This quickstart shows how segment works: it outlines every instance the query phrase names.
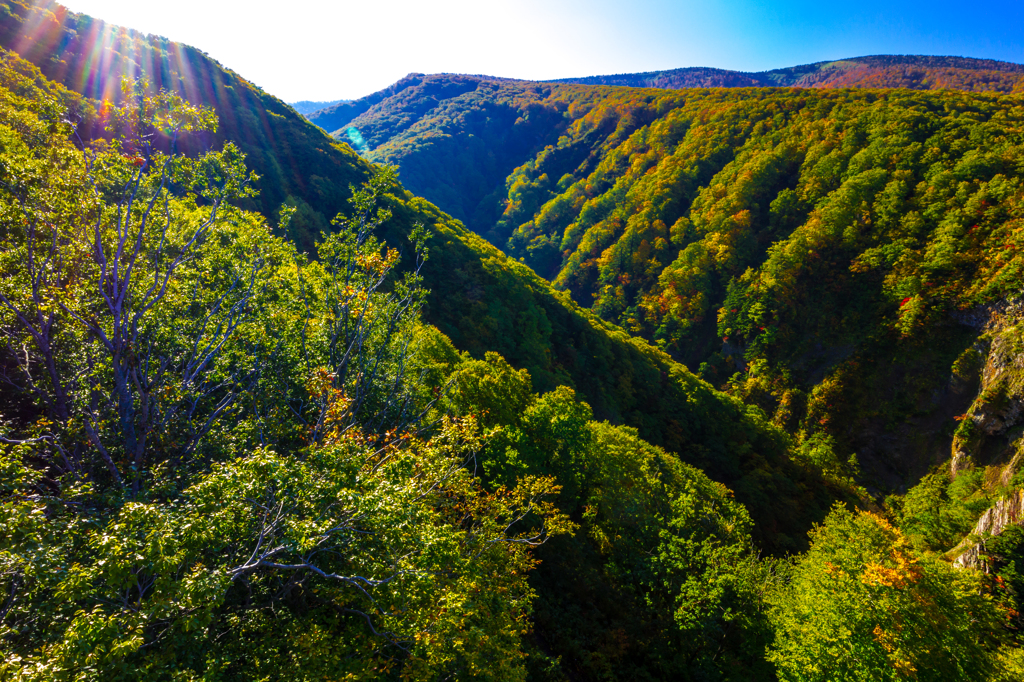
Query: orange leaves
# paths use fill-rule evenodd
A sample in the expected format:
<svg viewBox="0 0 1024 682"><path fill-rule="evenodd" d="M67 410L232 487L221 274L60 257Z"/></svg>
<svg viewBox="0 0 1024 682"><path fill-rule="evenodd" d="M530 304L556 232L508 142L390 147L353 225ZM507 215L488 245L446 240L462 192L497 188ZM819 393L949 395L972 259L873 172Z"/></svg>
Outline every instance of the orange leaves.
<svg viewBox="0 0 1024 682"><path fill-rule="evenodd" d="M865 565L865 570L861 578L862 582L869 586L880 586L892 588L903 589L917 580L919 575L911 571L902 571L898 568L892 568L871 562Z"/></svg>
<svg viewBox="0 0 1024 682"><path fill-rule="evenodd" d="M882 587L898 589L905 589L917 583L922 578L917 559L914 555L908 541L902 532L892 526L886 519L872 512L865 512L861 515L875 524L891 544L887 556L877 560L869 560L864 563L864 570L860 579L863 584L872 587Z"/></svg>
<svg viewBox="0 0 1024 682"><path fill-rule="evenodd" d="M349 439L360 433L358 429L344 430L343 426L350 416L350 408L353 401L346 394L343 388L333 386L337 376L326 367L318 367L306 381L306 391L323 405L321 409L324 437L324 441L330 443L338 443L343 437Z"/></svg>
<svg viewBox="0 0 1024 682"><path fill-rule="evenodd" d="M312 374L306 382L305 388L311 395L318 396L325 394L332 389L332 383L336 376L326 367L318 367Z"/></svg>
<svg viewBox="0 0 1024 682"><path fill-rule="evenodd" d="M400 254L396 249L385 247L381 252L361 253L357 256L357 264L361 268L377 277L381 277L393 268L400 258Z"/></svg>

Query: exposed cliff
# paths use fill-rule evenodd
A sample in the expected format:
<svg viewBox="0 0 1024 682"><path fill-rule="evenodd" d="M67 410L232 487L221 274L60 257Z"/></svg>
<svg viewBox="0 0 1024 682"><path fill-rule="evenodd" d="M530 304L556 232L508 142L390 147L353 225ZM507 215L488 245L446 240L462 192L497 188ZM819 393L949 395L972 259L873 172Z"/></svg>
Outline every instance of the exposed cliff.
<svg viewBox="0 0 1024 682"><path fill-rule="evenodd" d="M999 501L983 514L968 537L952 552L956 557L953 563L960 568L988 569L982 554L987 538L1001 534L1005 528L1013 524L1020 524L1024 513L1024 490L1016 490Z"/></svg>
<svg viewBox="0 0 1024 682"><path fill-rule="evenodd" d="M986 467L986 485L1005 491L993 505L981 515L971 532L951 553L955 565L962 568L990 569L984 553L988 539L999 535L1009 526L1024 523L1024 491L1014 479L1024 460L1024 332L1024 299L1017 299L981 310L972 311L964 322L972 323L984 330L977 343L963 354L954 368L954 377L961 383L978 383L978 394L970 408L961 418L961 424L954 437L950 470L954 477L973 467Z"/></svg>
<svg viewBox="0 0 1024 682"><path fill-rule="evenodd" d="M992 466L1006 465L1013 460L1020 434L1018 426L1024 421L1024 299L1018 299L989 310L989 320L983 324L985 331L976 344L962 356L955 371L969 381L971 373L980 370L980 390L969 410L963 416L954 438L951 462L951 473L955 476L973 465ZM1010 473L1004 470L1004 477ZM984 365L979 361L984 357Z"/></svg>

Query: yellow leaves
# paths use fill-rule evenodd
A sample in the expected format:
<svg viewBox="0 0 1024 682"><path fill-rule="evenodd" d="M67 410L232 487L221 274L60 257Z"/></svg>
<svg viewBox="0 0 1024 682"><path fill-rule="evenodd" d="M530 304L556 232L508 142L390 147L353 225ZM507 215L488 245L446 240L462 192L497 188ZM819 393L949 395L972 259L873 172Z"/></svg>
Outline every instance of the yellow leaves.
<svg viewBox="0 0 1024 682"><path fill-rule="evenodd" d="M864 584L870 586L879 586L898 589L904 589L918 582L921 577L917 559L912 553L909 542L903 534L882 517L872 512L863 512L863 517L871 521L884 531L891 541L888 562L867 561L861 579Z"/></svg>
<svg viewBox="0 0 1024 682"><path fill-rule="evenodd" d="M876 563L871 562L865 565L865 570L861 578L862 583L871 586L881 586L893 588L902 589L915 582L918 576L916 574L902 571L897 568L892 568Z"/></svg>
<svg viewBox="0 0 1024 682"><path fill-rule="evenodd" d="M343 440L363 442L365 436L360 429L346 428L349 424L353 399L349 397L343 387L334 387L338 376L327 367L317 367L307 379L305 386L308 393L322 405L320 419L323 443L336 444Z"/></svg>

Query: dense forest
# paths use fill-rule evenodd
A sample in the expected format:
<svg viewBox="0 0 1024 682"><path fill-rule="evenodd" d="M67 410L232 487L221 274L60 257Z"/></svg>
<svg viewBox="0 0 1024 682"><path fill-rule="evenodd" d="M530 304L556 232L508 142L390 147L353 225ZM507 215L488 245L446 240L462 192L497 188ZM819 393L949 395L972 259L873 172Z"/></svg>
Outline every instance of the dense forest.
<svg viewBox="0 0 1024 682"><path fill-rule="evenodd" d="M26 680L479 679L514 680L1020 680L1024 673L1022 629L1024 400L1021 185L1024 108L1016 95L864 89L643 89L414 74L380 94L327 109L344 117L340 142L198 50L73 14L55 3L6 2L0 21L0 492L0 677ZM935 69L1014 70L938 59Z"/></svg>

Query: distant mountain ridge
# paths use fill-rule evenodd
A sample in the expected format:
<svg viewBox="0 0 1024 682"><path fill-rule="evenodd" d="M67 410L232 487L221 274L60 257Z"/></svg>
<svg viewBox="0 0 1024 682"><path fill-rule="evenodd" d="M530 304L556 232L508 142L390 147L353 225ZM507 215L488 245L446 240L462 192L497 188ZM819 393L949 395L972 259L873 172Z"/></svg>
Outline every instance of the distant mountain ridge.
<svg viewBox="0 0 1024 682"><path fill-rule="evenodd" d="M818 87L831 88L854 87L902 87L912 89L944 89L1009 92L1020 91L1024 80L1024 65L1002 61L949 56L905 55L872 55L789 67L760 72L746 72L706 67L691 67L659 71L557 79L544 82L570 84L603 85L673 89L708 87Z"/></svg>
<svg viewBox="0 0 1024 682"><path fill-rule="evenodd" d="M485 81L499 83L533 82L485 75L453 74L448 73L428 75L421 73L410 73L392 85L368 96L355 100L344 101L307 114L308 120L329 133L340 132L350 122L369 111L375 106L392 99L413 87L417 99L421 97L428 98L435 103L475 89L478 82ZM460 86L451 87L453 81L463 84L460 91ZM436 85L443 81L444 86Z"/></svg>
<svg viewBox="0 0 1024 682"><path fill-rule="evenodd" d="M427 83L456 79L473 82L603 85L666 89L760 87L867 88L903 88L919 90L947 89L980 92L1024 93L1024 64L1003 61L952 56L906 55L872 55L820 62L759 72L745 72L709 67L692 67L640 73L629 73L534 81L484 75L411 73L390 86L363 98L331 104L310 112L300 111L313 123L336 137L351 122L387 100L410 88L421 88ZM439 91L435 100L449 99L452 94Z"/></svg>
<svg viewBox="0 0 1024 682"><path fill-rule="evenodd" d="M305 100L287 103L297 112L303 115L307 115L322 109L335 105L352 101L347 99L339 99L328 101L315 101Z"/></svg>

